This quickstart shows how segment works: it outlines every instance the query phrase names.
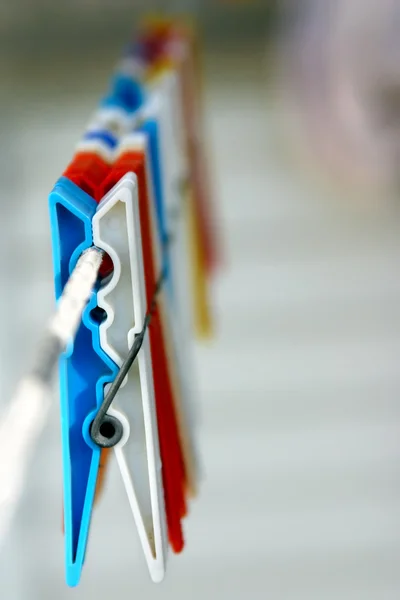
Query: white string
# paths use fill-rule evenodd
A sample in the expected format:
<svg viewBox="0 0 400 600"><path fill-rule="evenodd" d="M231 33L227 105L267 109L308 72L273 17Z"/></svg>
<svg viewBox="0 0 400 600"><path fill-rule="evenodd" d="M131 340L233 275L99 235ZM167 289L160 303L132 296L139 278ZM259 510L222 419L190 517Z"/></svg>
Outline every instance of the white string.
<svg viewBox="0 0 400 600"><path fill-rule="evenodd" d="M103 252L97 248L93 247L84 252L81 256L65 287L58 304L56 312L49 322L34 358L32 369L20 382L14 396L0 419L0 547L11 524L14 512L23 489L25 475L31 455L45 423L50 403L51 392L50 385L60 354L65 348L68 342L75 337L82 315L98 276L99 269L103 258Z"/></svg>

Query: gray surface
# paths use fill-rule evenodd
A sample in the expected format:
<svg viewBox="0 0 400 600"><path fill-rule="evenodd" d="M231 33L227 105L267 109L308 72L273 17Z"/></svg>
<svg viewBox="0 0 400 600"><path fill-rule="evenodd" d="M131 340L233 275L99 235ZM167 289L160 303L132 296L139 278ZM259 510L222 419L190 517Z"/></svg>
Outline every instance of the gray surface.
<svg viewBox="0 0 400 600"><path fill-rule="evenodd" d="M248 58L241 48L235 54L212 56L209 72L209 120L227 252L227 268L215 286L219 338L209 347L199 347L197 353L202 405L201 443L206 479L187 526L188 548L181 558L172 558L166 582L160 587L150 585L116 467L113 463L106 494L95 516L82 585L73 593L63 585L62 510L58 405L55 397L51 418L35 456L15 526L0 559L1 598L5 600L48 600L70 598L178 598L306 600L390 600L400 597L399 474L399 326L400 282L397 272L400 250L399 222L396 210L383 202L380 208L352 208L320 191L312 192L279 156L275 142L276 110L259 78L264 69L261 48ZM66 163L105 82L110 65L87 58L80 65L65 63L57 72L39 64L4 63L1 162L1 212L2 335L0 339L1 404L6 402L20 373L18 356L27 361L36 335L53 306L47 194Z"/></svg>

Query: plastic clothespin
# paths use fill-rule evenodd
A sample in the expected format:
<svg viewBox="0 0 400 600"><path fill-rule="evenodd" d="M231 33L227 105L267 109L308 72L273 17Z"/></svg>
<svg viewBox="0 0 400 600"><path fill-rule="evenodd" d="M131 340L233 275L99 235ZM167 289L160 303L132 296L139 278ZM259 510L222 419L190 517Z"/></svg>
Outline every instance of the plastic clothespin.
<svg viewBox="0 0 400 600"><path fill-rule="evenodd" d="M74 340L60 359L60 389L63 460L65 554L67 583L71 586L78 585L85 554L100 462L101 448L90 443L88 416L103 402L103 387L114 379L117 367L100 346L99 325L97 314L97 292L93 291L91 299L83 314L82 323ZM96 210L96 201L66 177L62 177L55 186L49 197L49 202L52 236L56 299L60 297L63 288L81 253L93 244L92 235L92 218Z"/></svg>
<svg viewBox="0 0 400 600"><path fill-rule="evenodd" d="M151 577L156 582L164 578L167 546L165 515L154 383L149 336L147 332L138 359L140 379L140 390L132 373L127 375L124 385L120 389L108 414L117 419L123 428L122 439L113 447L135 521ZM93 240L95 245L103 250L111 257L113 264L113 273L106 285L98 291L98 305L107 317L100 325L100 345L120 368L135 338L142 329L146 313L145 271L143 262L142 241L139 213L139 196L136 176L128 172L103 198L93 219Z"/></svg>

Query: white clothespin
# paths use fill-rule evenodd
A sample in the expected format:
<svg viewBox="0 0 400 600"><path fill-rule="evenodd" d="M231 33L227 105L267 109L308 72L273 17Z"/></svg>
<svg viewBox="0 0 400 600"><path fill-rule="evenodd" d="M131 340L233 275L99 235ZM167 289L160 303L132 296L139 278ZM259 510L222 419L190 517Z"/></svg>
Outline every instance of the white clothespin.
<svg viewBox="0 0 400 600"><path fill-rule="evenodd" d="M152 580L160 581L164 578L167 549L167 541L160 454L155 404L152 364L148 333L146 333L138 358L140 389L132 372L128 374L108 413L119 420L123 427L123 437L114 449ZM103 349L117 365L121 366L137 334L142 330L146 312L146 300L136 175L129 173L103 198L93 219L93 240L95 245L109 254L113 262L114 270L110 279L103 288L98 291L98 306L107 311L107 318L100 326L100 342Z"/></svg>

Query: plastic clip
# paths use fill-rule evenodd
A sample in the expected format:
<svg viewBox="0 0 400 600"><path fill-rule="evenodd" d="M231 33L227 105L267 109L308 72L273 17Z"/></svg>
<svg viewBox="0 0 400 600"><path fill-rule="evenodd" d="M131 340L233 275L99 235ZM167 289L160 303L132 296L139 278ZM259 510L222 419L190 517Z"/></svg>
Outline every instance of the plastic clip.
<svg viewBox="0 0 400 600"><path fill-rule="evenodd" d="M69 586L76 586L79 582L85 554L100 462L100 448L92 444L89 431L93 413L102 402L104 386L112 380L118 368L101 348L97 312L97 294L95 290L84 312L82 322L75 339L60 358L60 382L64 496L64 516L66 579ZM81 253L92 244L92 218L96 210L96 202L71 181L62 176L49 196L49 201L52 235L56 299L60 297L63 288Z"/></svg>
<svg viewBox="0 0 400 600"><path fill-rule="evenodd" d="M127 376L108 413L121 422L123 427L122 439L114 447L117 460L139 535L152 580L158 582L164 578L167 542L160 455L155 400L153 372L149 336L147 332L138 356L140 390L132 370ZM138 189L136 176L130 173L119 181L100 203L97 211L93 218L93 239L96 246L104 250L111 257L114 267L112 276L108 282L98 293L98 306L106 312L106 318L100 325L100 337L102 349L121 367L136 336L141 331L145 317L146 298L138 199Z"/></svg>

